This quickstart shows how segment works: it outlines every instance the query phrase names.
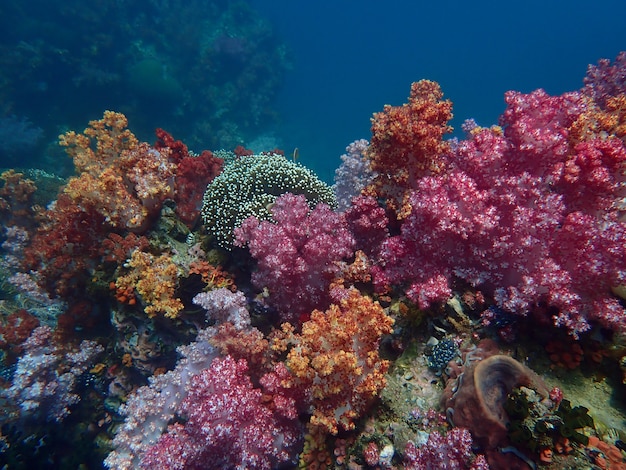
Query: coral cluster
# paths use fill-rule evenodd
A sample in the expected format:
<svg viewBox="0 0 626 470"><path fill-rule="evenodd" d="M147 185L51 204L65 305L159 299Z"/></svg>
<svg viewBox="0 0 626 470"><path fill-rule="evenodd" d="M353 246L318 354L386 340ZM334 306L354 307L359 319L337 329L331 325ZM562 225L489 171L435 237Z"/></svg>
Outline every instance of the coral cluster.
<svg viewBox="0 0 626 470"><path fill-rule="evenodd" d="M626 158L626 148L619 138L600 132L577 142L569 129L585 112L588 101L579 91L554 97L538 90L526 95L512 91L506 94L507 108L500 120L505 129L470 128L468 139L457 143L446 156L446 172L419 178L406 198L408 214L401 227L401 234L386 240L380 254L380 265L375 268L375 281L381 291L393 284L405 284L407 295L423 307L450 296L453 279L459 278L493 295L498 305L508 311L524 315L541 301L560 310L552 321L577 336L595 323L614 330L626 329L626 318L620 305L611 295L610 288L625 282L626 256L621 248L626 240L626 225L620 220L623 179L621 172Z"/></svg>
<svg viewBox="0 0 626 470"><path fill-rule="evenodd" d="M271 469L282 463L292 461L301 435L297 419L297 412L294 401L283 401L280 407L265 401L261 389L254 388L247 374L248 367L244 359L236 362L230 356L216 358L207 369L192 377L187 395L180 406L179 411L185 418L185 424L176 423L170 426L167 433L160 437L158 441L146 451L141 460L140 467L150 469L156 468L183 469L196 468L217 469L228 468Z"/></svg>
<svg viewBox="0 0 626 470"><path fill-rule="evenodd" d="M41 225L25 253L25 268L37 271L40 282L50 293L64 297L84 288L89 281L87 275L99 268L102 261L115 261L121 265L130 258L133 245L130 233L144 233L154 226L166 200L173 200L176 204L176 211L183 223L193 226L199 215L200 199L205 187L221 170L222 160L205 151L199 156L190 155L186 146L163 131L157 132L158 142L154 148L144 142L139 143L133 133L127 128L128 122L124 114L106 111L102 119L92 121L82 134L70 131L60 137L60 142L72 158L78 175L70 178L55 202L44 214L45 223ZM159 288L169 290L166 294L148 286L139 287L146 303L174 302L171 290L176 286L176 273L170 266L168 273L160 278L166 283ZM183 306L179 305L158 305L150 314L160 311L174 317ZM133 286L123 279L122 295L130 300ZM136 254L131 267L138 268L140 254ZM158 276L151 280L144 279L143 283L157 282ZM165 260L158 263L162 273ZM153 262L144 260L140 263L147 266ZM143 277L135 273L134 281ZM145 246L144 241L135 246Z"/></svg>
<svg viewBox="0 0 626 470"><path fill-rule="evenodd" d="M13 170L6 170L0 174L0 180L2 183L0 189L0 221L6 226L10 226L15 225L24 227L32 225L32 218L34 211L33 194L37 189L35 183L24 175Z"/></svg>
<svg viewBox="0 0 626 470"><path fill-rule="evenodd" d="M80 401L81 397L75 391L78 377L94 364L95 358L105 349L96 342L84 340L75 350L54 341L52 328L45 326L41 326L36 328L23 344L24 354L18 359L11 386L3 393L18 409L17 413L24 419L38 419L61 422L70 414L71 407Z"/></svg>
<svg viewBox="0 0 626 470"><path fill-rule="evenodd" d="M260 219L269 219L270 209L280 195L285 193L302 194L313 208L320 201L334 208L335 200L332 189L308 169L277 154L241 156L225 167L222 173L209 184L203 199L202 216L204 224L222 248L232 248L233 232L246 218L254 216Z"/></svg>
<svg viewBox="0 0 626 470"><path fill-rule="evenodd" d="M217 353L209 341L212 332L208 330L200 330L195 341L184 347L179 348L181 358L174 369L163 374L152 376L148 385L139 388L119 410L126 420L117 431L112 443L114 449L107 457L104 463L108 468L119 470L128 470L137 468L145 452L158 441L188 393L192 377L210 366Z"/></svg>

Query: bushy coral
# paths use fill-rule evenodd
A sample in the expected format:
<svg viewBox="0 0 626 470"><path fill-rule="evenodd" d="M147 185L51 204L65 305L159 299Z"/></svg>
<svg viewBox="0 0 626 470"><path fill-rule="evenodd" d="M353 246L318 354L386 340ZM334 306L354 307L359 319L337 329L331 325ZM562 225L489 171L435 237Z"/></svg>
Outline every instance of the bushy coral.
<svg viewBox="0 0 626 470"><path fill-rule="evenodd" d="M66 194L61 194L56 201L44 214L44 220L24 252L23 265L28 270L37 272L37 282L53 296L69 297L84 292L90 271L94 268L100 256L100 245L105 236L102 229L105 225L104 217L92 208L81 208Z"/></svg>
<svg viewBox="0 0 626 470"><path fill-rule="evenodd" d="M376 260L383 242L389 235L388 225L389 221L384 210L372 196L359 196L352 199L351 204L345 212L346 221L355 240L356 246L366 254Z"/></svg>
<svg viewBox="0 0 626 470"><path fill-rule="evenodd" d="M119 411L125 420L116 433L113 443L113 449L104 462L106 467L117 470L128 470L137 468L145 452L158 441L189 392L191 378L210 366L217 353L210 342L213 331L207 328L199 331L195 341L186 346L177 348L181 358L174 369L163 374L152 376L148 385L141 387L133 393Z"/></svg>
<svg viewBox="0 0 626 470"><path fill-rule="evenodd" d="M24 347L23 342L31 335L32 331L40 325L40 321L33 315L23 309L21 309L10 313L6 316L0 316L0 349L5 352L4 362L9 365L21 351L22 353Z"/></svg>
<svg viewBox="0 0 626 470"><path fill-rule="evenodd" d="M147 315L153 318L158 312L169 318L175 318L184 306L181 300L175 296L178 283L178 267L172 260L169 254L163 253L158 256L136 249L126 264L130 272L117 278L115 282L115 288L118 295L118 299L132 304L136 303L134 293L139 297Z"/></svg>
<svg viewBox="0 0 626 470"><path fill-rule="evenodd" d="M33 225L33 218L34 214L33 205L33 194L37 189L35 183L30 179L26 178L24 174L16 172L13 170L6 170L0 174L0 221L6 226L12 225L29 228Z"/></svg>
<svg viewBox="0 0 626 470"><path fill-rule="evenodd" d="M610 98L626 93L626 51L621 51L613 63L608 59L603 59L599 60L597 65L589 65L587 73L584 79L585 86L583 91L602 107L606 106Z"/></svg>
<svg viewBox="0 0 626 470"><path fill-rule="evenodd" d="M617 300L611 297L610 288L625 282L626 259L623 247L626 237L626 226L620 220L619 200L623 194L622 168L626 159L626 148L617 137L599 134L582 142L573 141L568 129L585 110L587 101L578 93L568 93L554 98L539 90L527 95L511 92L506 95L508 106L500 121L506 130L473 128L467 140L457 143L449 156L446 173L422 177L407 198L410 213L401 227L401 234L383 243L380 266L374 268L375 282L382 291L391 284L406 283L408 296L423 307L450 296L452 280L457 277L492 294L499 306L511 312L525 314L540 301L559 309L553 321L576 336L596 323L614 330L626 329L626 317Z"/></svg>
<svg viewBox="0 0 626 470"><path fill-rule="evenodd" d="M309 313L315 308L325 308L330 302L328 289L336 267L334 263L351 255L354 242L343 215L334 212L325 204L318 204L312 211L304 195L295 195L288 193L279 197L270 209L272 221L261 221L256 217L251 217L243 221L240 227L235 230L235 243L240 246L248 245L251 254L258 262L257 268L252 277L253 284L260 289L267 288L269 294L268 302L280 312L283 320L297 323L300 315Z"/></svg>
<svg viewBox="0 0 626 470"><path fill-rule="evenodd" d="M333 190L337 199L338 210L344 211L350 207L352 198L359 196L364 188L371 183L375 175L374 171L371 168L370 162L367 156L367 150L369 146L369 142L363 138L352 143L346 147L346 154L341 155L341 164L335 171Z"/></svg>
<svg viewBox="0 0 626 470"><path fill-rule="evenodd" d="M393 321L384 311L378 302L360 294L356 289L342 291L339 299L324 312L317 310L313 311L310 319L303 324L301 333L294 333L293 328L289 323L283 324L284 337L275 339L273 347L280 350L288 348L286 364L292 375L288 383L291 388L306 389L313 410L310 425L319 432L336 434L341 430L353 430L356 421L365 411L385 385L385 375L390 363L380 358L378 351L382 336L391 333Z"/></svg>
<svg viewBox="0 0 626 470"><path fill-rule="evenodd" d="M452 128L447 124L452 118L452 103L448 100L442 100L443 94L438 83L426 79L412 84L408 103L401 106L385 105L384 110L373 115L371 128L372 134L371 143L367 153L370 160L371 169L377 174L369 190L369 194L384 198L390 208L394 209L401 219L409 212L404 199L410 190L415 189L417 181L423 176L442 171L445 165L442 157L448 150L448 143L442 139L445 134L451 132Z"/></svg>
<svg viewBox="0 0 626 470"><path fill-rule="evenodd" d="M75 203L94 210L104 217L106 223L113 227L144 232L147 228L148 218L155 215L165 198L173 196L173 182L176 166L169 158L169 153L152 148L146 143L140 143L127 127L128 121L123 114L105 110L103 119L91 121L89 127L81 134L72 131L60 136L60 144L65 147L68 154L73 158L78 177L71 178L63 192L70 196Z"/></svg>
<svg viewBox="0 0 626 470"><path fill-rule="evenodd" d="M179 413L185 417L185 424L174 424L141 458L141 468L198 469L220 469L225 468L248 469L270 469L293 459L301 441L301 432L297 419L297 413L294 400L281 400L279 406L269 406L260 389L254 388L248 376L248 366L244 360L234 361L231 357L216 358L209 367L191 378L188 394L180 406Z"/></svg>
<svg viewBox="0 0 626 470"><path fill-rule="evenodd" d="M212 291L199 293L193 299L193 303L200 306L205 309L208 317L220 323L229 322L233 324L237 330L242 330L250 326L250 315L247 309L247 302L245 296L242 292L232 292L225 288L221 288Z"/></svg>
<svg viewBox="0 0 626 470"><path fill-rule="evenodd" d="M433 431L429 434L427 442L420 447L409 441L405 450L404 468L408 470L489 470L489 466L483 455L475 456L472 450L472 436L468 430L463 428L455 428L443 435L437 431Z"/></svg>
<svg viewBox="0 0 626 470"><path fill-rule="evenodd" d="M77 350L54 341L52 328L46 326L36 327L23 345L24 353L18 360L11 385L3 394L15 405L19 407L19 417L26 419L37 419L61 422L70 414L71 407L80 401L80 397L76 392L77 380L93 363L98 354L103 352L104 348L94 341L83 340Z"/></svg>
<svg viewBox="0 0 626 470"><path fill-rule="evenodd" d="M101 243L112 230L142 232L148 228L152 218L156 216L164 200L173 194L173 181L176 165L169 161L169 153L156 151L144 143L140 144L127 127L127 119L123 114L106 111L102 119L91 121L89 127L81 134L70 131L60 137L60 142L73 159L78 175L70 179L56 200L43 215L44 222L39 228L25 252L24 264L27 269L38 271L40 284L53 294L68 296L83 291L90 271L96 267L100 260Z"/></svg>
<svg viewBox="0 0 626 470"><path fill-rule="evenodd" d="M176 176L174 182L174 199L176 203L176 213L188 226L192 227L199 217L202 204L202 198L207 186L222 170L223 160L214 156L212 152L205 150L199 155L194 155L190 153L187 147L183 142L176 140L168 133L162 129L156 129L157 141L154 146L156 150L166 149L170 152L172 161L177 165Z"/></svg>
<svg viewBox="0 0 626 470"><path fill-rule="evenodd" d="M269 209L279 196L287 192L304 195L312 208L319 202L335 207L335 199L332 189L306 168L299 164L288 160L284 156L273 154L242 156L224 168L223 172L208 185L203 201L202 216L204 224L220 246L228 249L232 247L234 229L242 224L245 219L252 216L262 219L268 219L271 215Z"/></svg>

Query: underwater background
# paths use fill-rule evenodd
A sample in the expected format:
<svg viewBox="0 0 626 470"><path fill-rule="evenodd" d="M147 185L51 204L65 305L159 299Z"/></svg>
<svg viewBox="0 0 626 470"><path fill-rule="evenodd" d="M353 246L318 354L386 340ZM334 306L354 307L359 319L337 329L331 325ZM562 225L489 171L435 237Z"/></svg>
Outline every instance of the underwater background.
<svg viewBox="0 0 626 470"><path fill-rule="evenodd" d="M539 87L554 95L579 88L581 73L599 57L613 57L624 47L626 19L622 13L625 5L618 1L601 2L592 6L585 1L563 2L542 2L538 0L515 3L491 2L413 2L399 1L391 3L362 2L358 5L340 5L330 0L319 1L305 6L285 0L271 1L256 0L251 3L275 24L278 31L294 52L294 65L279 96L279 104L283 117L285 148L299 147L303 159L326 179L330 179L336 165L324 163L343 150L345 139L369 138L369 115L386 104L401 104L408 94L407 83L424 78L439 81L447 98L454 102L454 127L459 135L460 125L466 119L473 118L481 125L494 124L504 109L503 95L508 89L529 92Z"/></svg>
<svg viewBox="0 0 626 470"><path fill-rule="evenodd" d="M0 6L0 469L473 469L626 469L626 7L622 1L580 2L296 2L284 0L219 0L5 1Z"/></svg>

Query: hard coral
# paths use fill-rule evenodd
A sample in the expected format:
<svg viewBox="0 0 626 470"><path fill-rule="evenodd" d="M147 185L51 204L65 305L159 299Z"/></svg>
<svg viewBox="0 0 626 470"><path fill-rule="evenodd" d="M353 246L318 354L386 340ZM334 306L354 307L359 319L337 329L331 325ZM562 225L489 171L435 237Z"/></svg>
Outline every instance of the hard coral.
<svg viewBox="0 0 626 470"><path fill-rule="evenodd" d="M308 169L279 155L272 154L240 157L224 168L223 172L208 185L203 199L202 216L206 228L215 238L218 245L229 250L232 246L234 229L240 226L245 219L252 216L266 220L270 218L270 208L283 193L304 194L311 208L321 201L331 207L335 207L335 198L331 188L320 180Z"/></svg>

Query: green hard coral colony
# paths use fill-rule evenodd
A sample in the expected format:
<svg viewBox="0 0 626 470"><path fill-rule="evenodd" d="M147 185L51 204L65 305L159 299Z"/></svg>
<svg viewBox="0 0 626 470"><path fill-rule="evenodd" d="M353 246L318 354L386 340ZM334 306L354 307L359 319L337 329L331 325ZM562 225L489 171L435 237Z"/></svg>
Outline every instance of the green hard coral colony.
<svg viewBox="0 0 626 470"><path fill-rule="evenodd" d="M303 194L307 199L311 208L321 202L333 208L337 206L332 188L317 177L311 170L280 155L274 154L264 154L241 157L226 166L220 175L215 178L208 186L203 199L202 218L207 229L214 237L217 244L221 247L228 250L232 248L234 231L247 217L254 216L264 221L270 218L269 209L278 197L284 193Z"/></svg>

